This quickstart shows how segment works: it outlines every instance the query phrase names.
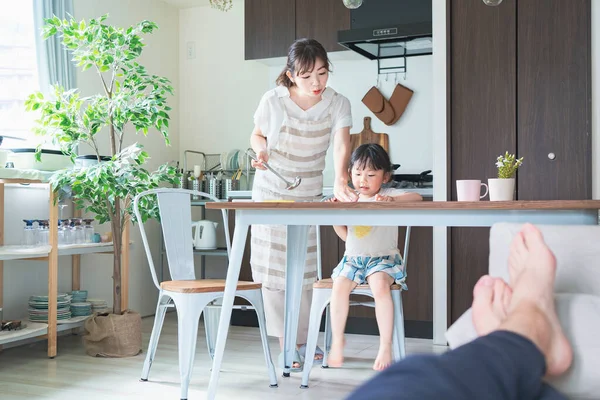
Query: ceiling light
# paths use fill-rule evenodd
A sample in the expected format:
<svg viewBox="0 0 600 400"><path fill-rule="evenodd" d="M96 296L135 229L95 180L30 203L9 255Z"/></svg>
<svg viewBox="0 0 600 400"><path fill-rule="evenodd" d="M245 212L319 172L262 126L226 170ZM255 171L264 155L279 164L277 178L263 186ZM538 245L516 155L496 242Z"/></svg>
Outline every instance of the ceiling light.
<svg viewBox="0 0 600 400"><path fill-rule="evenodd" d="M343 0L344 5L349 9L355 9L361 6L363 2L363 0Z"/></svg>

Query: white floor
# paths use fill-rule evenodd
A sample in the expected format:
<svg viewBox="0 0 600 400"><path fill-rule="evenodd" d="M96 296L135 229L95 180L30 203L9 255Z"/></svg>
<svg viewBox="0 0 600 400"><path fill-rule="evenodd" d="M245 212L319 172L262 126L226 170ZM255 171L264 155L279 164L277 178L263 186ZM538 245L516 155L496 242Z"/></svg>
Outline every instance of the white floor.
<svg viewBox="0 0 600 400"><path fill-rule="evenodd" d="M39 399L83 399L87 400L106 399L179 399L179 381L177 351L177 333L176 314L168 313L148 382L140 382L139 378L145 354L125 359L111 359L93 358L86 355L80 336L58 337L58 356L53 360L47 359L45 341L4 350L0 354L0 398L6 400L30 398ZM261 348L258 330L254 328L232 327L228 338L222 371L220 375L217 399L280 399L291 396L300 399L342 399L358 385L375 374L371 367L378 348L378 337L363 335L347 335L347 361L342 369L331 369L313 368L309 389L300 389L300 374L294 374L289 378L283 378L278 368L279 388L270 388ZM203 328L200 327L193 378L190 386L189 399L204 399L209 377L210 359L207 353ZM445 348L432 345L432 340L407 339L407 353L442 353ZM147 346L154 318L144 318L143 323L144 350ZM275 364L278 352L277 339L270 342Z"/></svg>

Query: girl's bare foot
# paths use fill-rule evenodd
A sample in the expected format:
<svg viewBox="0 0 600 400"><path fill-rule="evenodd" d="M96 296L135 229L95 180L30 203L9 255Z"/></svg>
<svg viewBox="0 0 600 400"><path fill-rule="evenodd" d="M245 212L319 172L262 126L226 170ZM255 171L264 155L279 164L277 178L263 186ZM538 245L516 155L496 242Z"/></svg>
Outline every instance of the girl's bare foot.
<svg viewBox="0 0 600 400"><path fill-rule="evenodd" d="M562 330L555 310L554 299L554 285L556 273L556 261L554 255L547 246L540 231L532 225L526 224L523 228L520 235L516 237L511 249L512 260L509 264L513 294L506 321L499 327L519 332L520 326L510 321L512 314L523 314L525 310L533 310L531 327L526 327L522 333L534 332L528 336L541 350L546 358L547 370L547 375L559 375L566 371L572 362L572 349ZM526 315L516 316L521 317L521 321L526 320Z"/></svg>
<svg viewBox="0 0 600 400"><path fill-rule="evenodd" d="M377 357L373 365L373 370L377 371L381 371L388 367L392 364L392 344L380 344Z"/></svg>
<svg viewBox="0 0 600 400"><path fill-rule="evenodd" d="M330 367L337 368L342 367L344 359L344 355L343 355L345 344L345 339L340 340L332 340L331 349L328 358L327 363Z"/></svg>
<svg viewBox="0 0 600 400"><path fill-rule="evenodd" d="M498 328L502 322L506 318L512 295L512 289L500 278L495 278L485 275L476 283L473 293L472 315L473 323L476 331L479 336L487 335Z"/></svg>

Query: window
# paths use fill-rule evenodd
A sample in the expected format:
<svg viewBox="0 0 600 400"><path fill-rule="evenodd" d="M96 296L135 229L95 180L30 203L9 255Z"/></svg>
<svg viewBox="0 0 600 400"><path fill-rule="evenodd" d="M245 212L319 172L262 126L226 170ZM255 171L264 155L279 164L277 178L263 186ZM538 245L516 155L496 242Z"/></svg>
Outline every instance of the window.
<svg viewBox="0 0 600 400"><path fill-rule="evenodd" d="M28 95L35 91L40 89L38 74L32 1L12 1L10 7L10 12L0 12L0 136L11 136L26 139L29 143L6 138L2 147L28 147L40 141L32 131L36 114L25 111L24 102Z"/></svg>

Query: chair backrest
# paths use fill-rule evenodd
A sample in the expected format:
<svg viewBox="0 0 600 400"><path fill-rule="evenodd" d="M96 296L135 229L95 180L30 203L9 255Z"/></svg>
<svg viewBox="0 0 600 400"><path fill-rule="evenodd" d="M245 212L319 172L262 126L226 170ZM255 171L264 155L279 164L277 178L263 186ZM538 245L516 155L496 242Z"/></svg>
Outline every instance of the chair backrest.
<svg viewBox="0 0 600 400"><path fill-rule="evenodd" d="M320 280L322 279L322 271L321 248L320 226L316 226L317 258L317 279ZM410 242L411 226L406 226L406 232L404 244L404 248L401 252L403 262L404 266L404 270L407 271L407 264L409 249Z"/></svg>
<svg viewBox="0 0 600 400"><path fill-rule="evenodd" d="M146 191L136 196L134 200L134 211L139 222L140 230L153 280L156 286L160 288L149 245L139 210L139 203L142 198L149 196L155 196L158 204L164 243L171 279L176 280L192 280L196 279L194 263L192 232L191 201L191 195L199 196L214 201L220 201L216 198L207 193L184 189L161 188ZM230 253L230 243L227 214L226 210L222 210L222 214L228 254Z"/></svg>

